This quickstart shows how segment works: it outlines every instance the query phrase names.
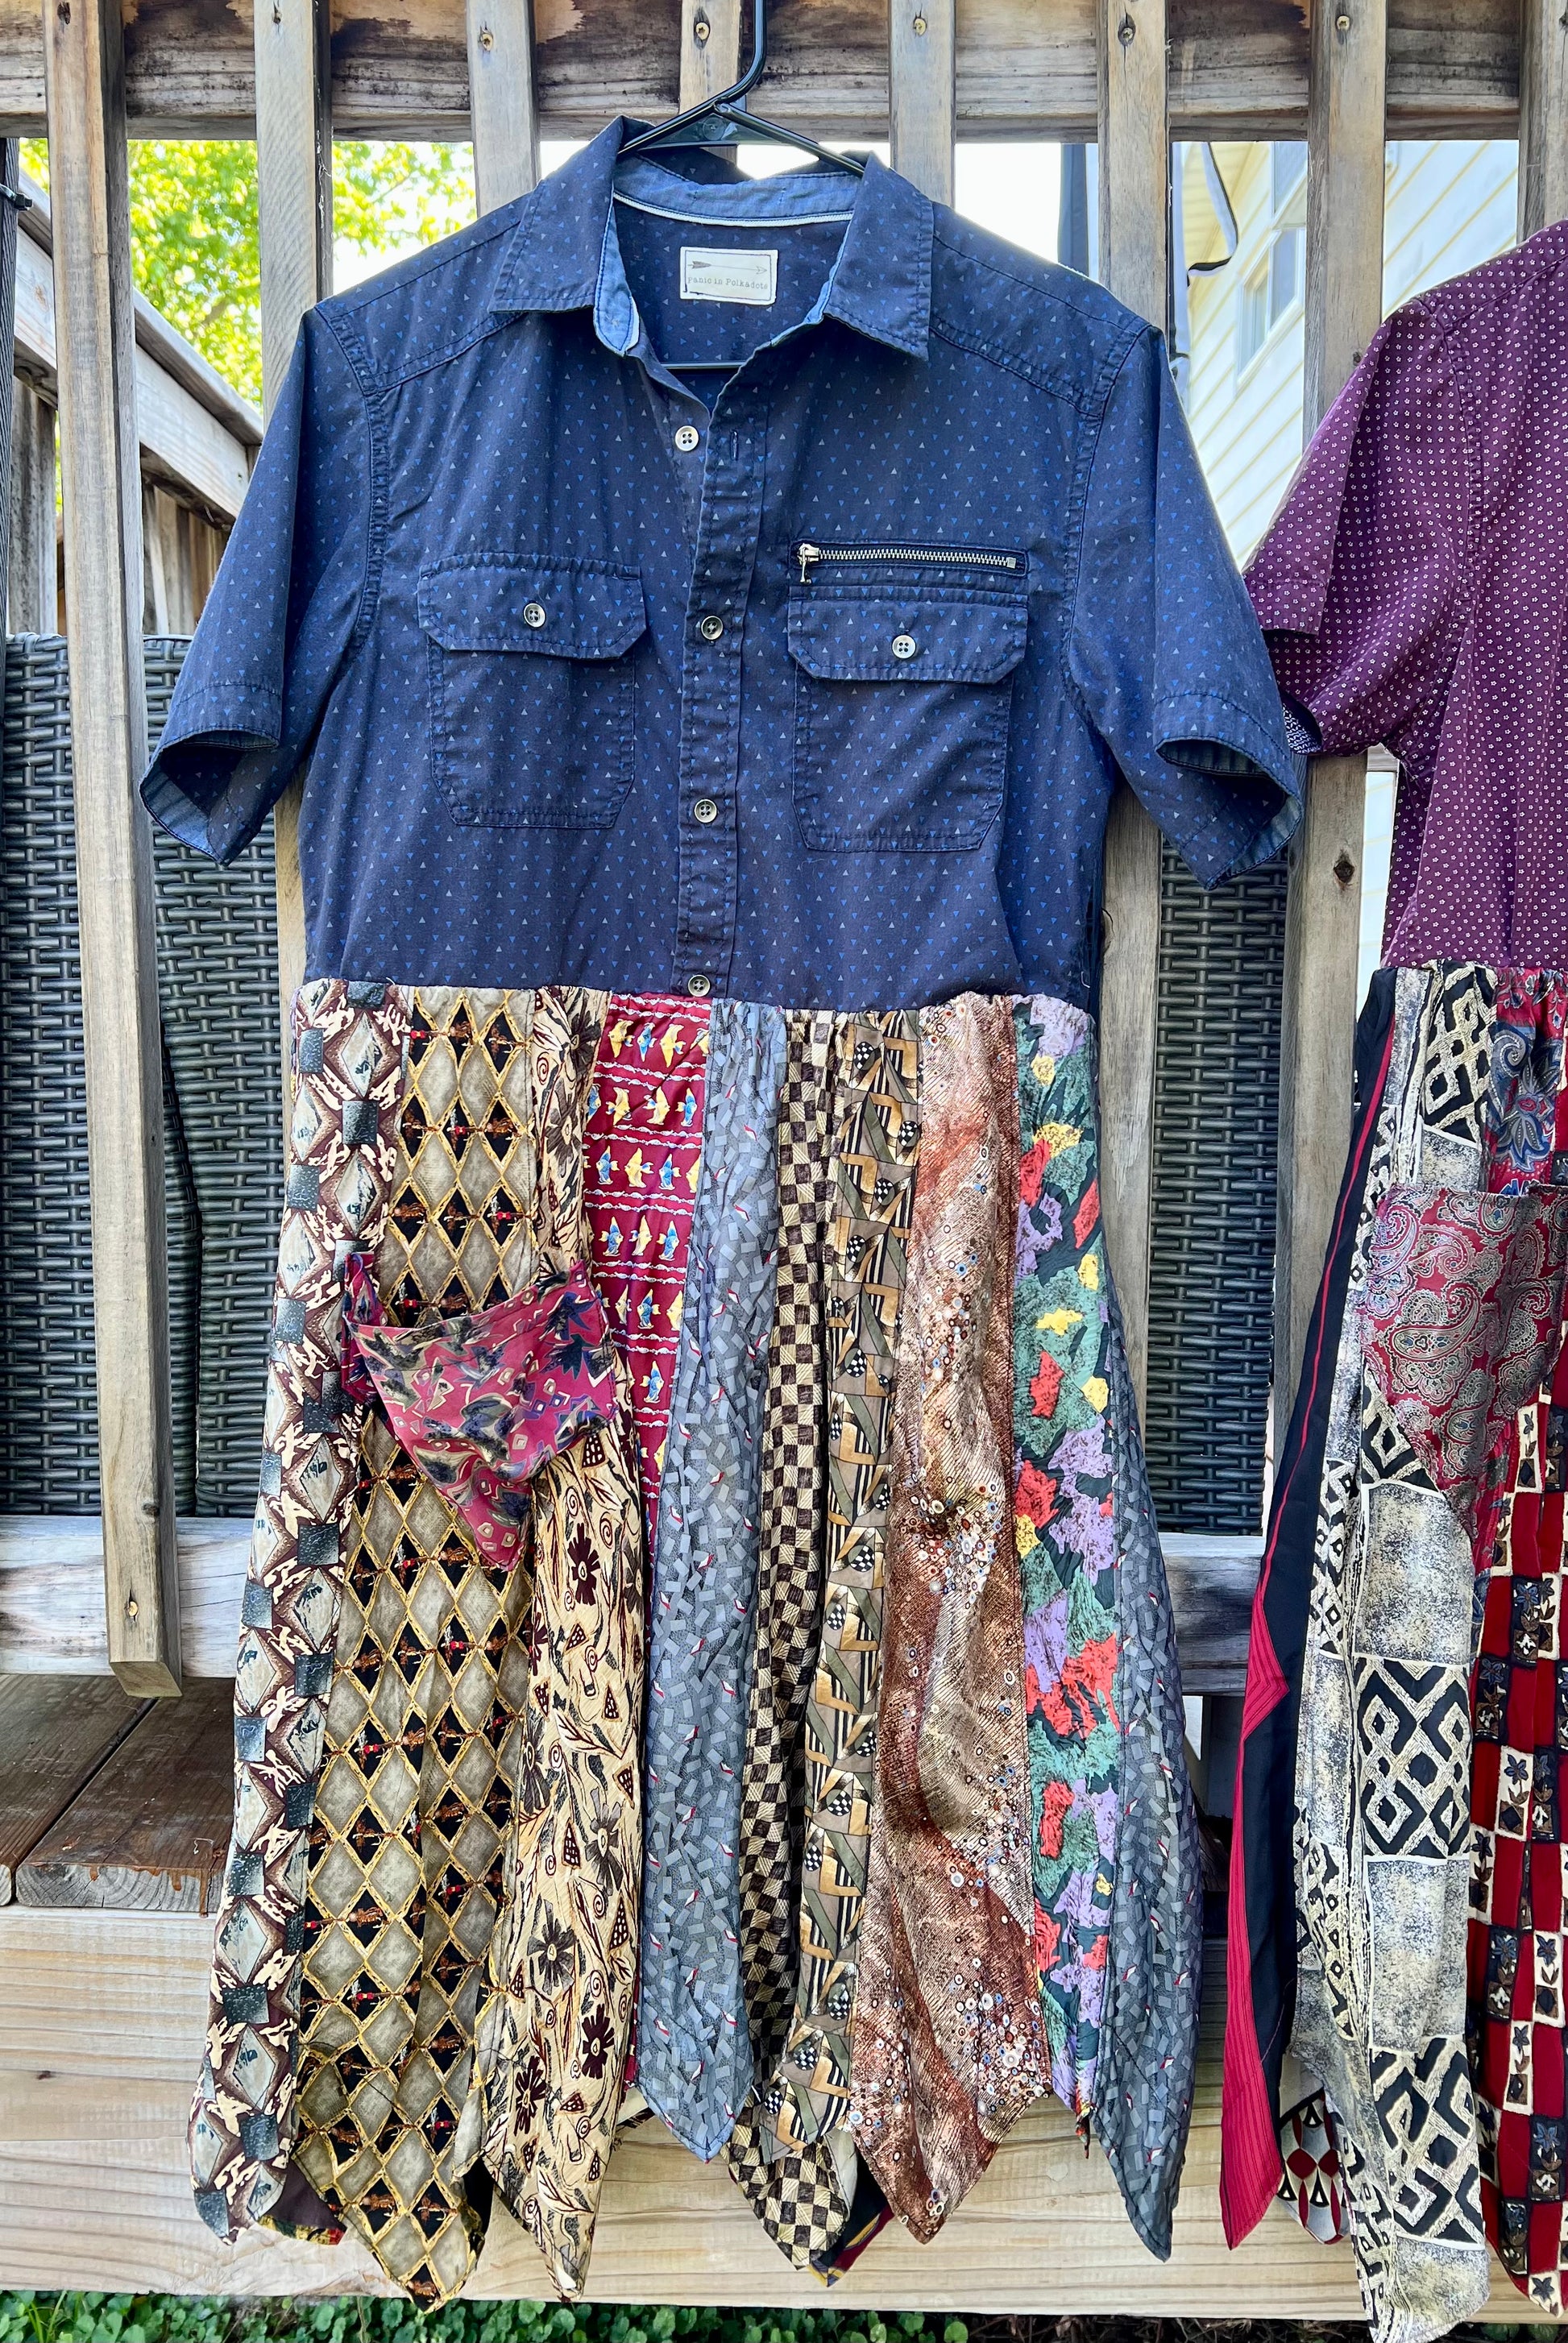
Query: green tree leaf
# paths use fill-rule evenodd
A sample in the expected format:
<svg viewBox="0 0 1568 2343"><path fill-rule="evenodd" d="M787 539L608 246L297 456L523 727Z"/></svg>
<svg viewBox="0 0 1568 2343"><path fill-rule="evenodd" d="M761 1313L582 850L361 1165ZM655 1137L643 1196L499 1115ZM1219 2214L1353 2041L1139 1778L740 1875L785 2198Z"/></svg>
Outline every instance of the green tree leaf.
<svg viewBox="0 0 1568 2343"><path fill-rule="evenodd" d="M256 150L249 141L133 140L130 148L130 201L134 273L138 289L237 390L258 404L261 397L260 283ZM337 142L333 146L333 240L340 275L355 278L460 228L475 217L471 150L467 145L403 142ZM38 184L48 185L46 144L24 141L23 166Z"/></svg>

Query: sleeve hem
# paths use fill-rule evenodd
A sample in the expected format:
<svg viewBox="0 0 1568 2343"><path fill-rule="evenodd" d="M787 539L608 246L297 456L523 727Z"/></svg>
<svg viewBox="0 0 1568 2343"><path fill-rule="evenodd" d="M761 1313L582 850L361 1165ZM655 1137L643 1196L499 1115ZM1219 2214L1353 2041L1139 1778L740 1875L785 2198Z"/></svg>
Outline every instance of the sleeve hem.
<svg viewBox="0 0 1568 2343"><path fill-rule="evenodd" d="M1164 761L1180 770L1194 770L1194 764L1171 753L1182 743L1210 744L1247 761L1257 779L1280 793L1278 804L1264 797L1259 806L1260 827L1222 870L1202 883L1211 888L1271 860L1295 832L1302 815L1306 757L1296 752L1283 725L1277 731L1262 725L1255 715L1214 695L1201 695L1168 702L1155 729L1156 748Z"/></svg>
<svg viewBox="0 0 1568 2343"><path fill-rule="evenodd" d="M233 860L256 835L277 790L273 784L282 730L281 697L266 689L219 684L201 690L176 704L141 784L140 796L151 818L181 843L223 865Z"/></svg>
<svg viewBox="0 0 1568 2343"><path fill-rule="evenodd" d="M183 699L166 728L157 753L160 759L166 750L193 740L216 735L276 748L281 740L283 714L282 696L268 688L221 681L209 684Z"/></svg>

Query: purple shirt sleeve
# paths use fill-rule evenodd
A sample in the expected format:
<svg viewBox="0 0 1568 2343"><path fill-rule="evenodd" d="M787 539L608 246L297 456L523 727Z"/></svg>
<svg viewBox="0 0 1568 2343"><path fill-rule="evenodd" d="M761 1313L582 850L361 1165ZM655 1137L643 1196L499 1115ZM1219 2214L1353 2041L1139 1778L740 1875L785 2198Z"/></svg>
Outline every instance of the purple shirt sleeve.
<svg viewBox="0 0 1568 2343"><path fill-rule="evenodd" d="M1275 520L1247 568L1246 581L1288 703L1322 754L1351 754L1382 741L1399 753L1407 734L1436 718L1462 626L1461 581L1471 501L1467 454L1444 337L1418 308L1387 320L1313 437Z"/></svg>

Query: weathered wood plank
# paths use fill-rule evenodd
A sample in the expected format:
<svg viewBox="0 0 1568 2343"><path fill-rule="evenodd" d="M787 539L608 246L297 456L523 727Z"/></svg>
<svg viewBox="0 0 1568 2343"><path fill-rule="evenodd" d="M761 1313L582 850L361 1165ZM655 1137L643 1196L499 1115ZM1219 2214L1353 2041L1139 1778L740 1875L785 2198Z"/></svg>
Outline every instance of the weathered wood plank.
<svg viewBox="0 0 1568 2343"><path fill-rule="evenodd" d="M269 414L287 371L301 315L330 290L332 253L330 67L325 12L315 0L275 0L254 15L254 54L264 407Z"/></svg>
<svg viewBox="0 0 1568 2343"><path fill-rule="evenodd" d="M233 1811L233 1703L226 1686L193 1684L179 1704L159 1703L120 1742L15 1869L16 1904L32 1907L206 1913L226 1855Z"/></svg>
<svg viewBox="0 0 1568 2343"><path fill-rule="evenodd" d="M963 0L958 27L957 90L960 135L1085 139L1096 136L1095 0ZM1172 133L1181 138L1301 137L1307 127L1308 11L1295 0L1171 0ZM406 0L392 13L375 0L341 0L333 15L333 116L340 136L467 136L468 92L462 0ZM540 134L548 138L588 136L616 111L655 119L677 103L679 0L538 0L536 88ZM1513 136L1519 96L1516 0L1392 0L1389 57L1390 135ZM141 0L126 35L132 127L158 136L251 136L256 114L251 0ZM888 13L881 0L778 0L769 15L769 69L756 96L759 110L835 139L886 136ZM43 126L43 77L39 12L30 0L0 0L0 128L35 136Z"/></svg>
<svg viewBox="0 0 1568 2343"><path fill-rule="evenodd" d="M316 2247L253 2229L227 2248L206 2233L190 2204L185 2128L206 2026L210 1926L195 1916L16 1910L0 1916L7 1991L0 1999L0 2286L298 2297L390 2291L361 2247ZM1085 2152L1066 2116L1042 2107L1017 2126L989 2172L930 2247L918 2247L896 2225L882 2235L827 2298L832 2308L1316 2319L1361 2316L1351 2248L1319 2247L1280 2206L1237 2254L1225 2251L1218 2213L1220 1996L1224 1962L1209 1948L1202 2057L1171 2261L1161 2265L1135 2242L1100 2150ZM621 2137L608 2167L588 2290L589 2300L823 2307L821 2282L791 2269L754 2221L720 2160L703 2167L650 2120ZM534 2247L498 2210L469 2298L538 2298L549 2290ZM1493 2318L1527 2323L1536 2314L1494 2269Z"/></svg>
<svg viewBox="0 0 1568 2343"><path fill-rule="evenodd" d="M467 0L466 15L477 205L481 216L531 191L538 177L538 136L533 88L534 42L531 0Z"/></svg>
<svg viewBox="0 0 1568 2343"><path fill-rule="evenodd" d="M957 126L955 31L956 0L890 0L889 65L890 150L891 165L934 200L950 206L953 200Z"/></svg>
<svg viewBox="0 0 1568 2343"><path fill-rule="evenodd" d="M1188 1694L1238 1694L1245 1689L1251 1611L1264 1542L1261 1536L1208 1537L1169 1532L1161 1538L1177 1629L1183 1692Z"/></svg>
<svg viewBox="0 0 1568 2343"><path fill-rule="evenodd" d="M1518 233L1521 240L1568 216L1568 18L1559 0L1520 0Z"/></svg>
<svg viewBox="0 0 1568 2343"><path fill-rule="evenodd" d="M95 1597L102 1566L97 1523L55 1516L0 1517L0 1672L95 1674L107 1667L101 1606ZM1250 1610L1261 1547L1260 1538L1168 1534L1163 1539L1185 1683L1189 1690L1236 1692L1243 1687ZM249 1523L193 1518L178 1523L185 1666L193 1678L231 1678L237 1644L239 1607L249 1548Z"/></svg>
<svg viewBox="0 0 1568 2343"><path fill-rule="evenodd" d="M1141 1407L1146 1390L1161 854L1159 835L1151 818L1125 786L1120 786L1112 803L1105 841L1104 955L1100 1033L1102 1124L1102 1192L1108 1250L1124 1318L1130 1370ZM1165 0L1099 0L1099 173L1100 277L1119 299L1164 330L1169 294L1170 143Z"/></svg>
<svg viewBox="0 0 1568 2343"><path fill-rule="evenodd" d="M81 1678L0 1675L0 1906L12 1901L15 1871L63 1814L95 1771L146 1713L145 1704L130 1701L111 1676Z"/></svg>
<svg viewBox="0 0 1568 2343"><path fill-rule="evenodd" d="M1310 1319L1320 1281L1350 1133L1364 822L1365 759L1316 759L1310 769L1305 817L1291 849L1282 1026L1280 1141L1275 1306L1275 1423L1288 1423ZM1381 319L1385 160L1384 123L1386 0L1336 0L1314 20L1312 117L1309 136L1304 427L1314 430L1360 358Z"/></svg>
<svg viewBox="0 0 1568 2343"><path fill-rule="evenodd" d="M211 523L162 486L145 477L143 497L146 588L143 626L149 634L181 635L193 633L205 599L222 540Z"/></svg>
<svg viewBox="0 0 1568 2343"><path fill-rule="evenodd" d="M161 475L228 519L236 514L261 433L261 417L139 293L134 300L136 354L136 396L144 468ZM52 217L47 196L27 181L32 206L22 216L18 249L15 367L53 399L55 394Z"/></svg>
<svg viewBox="0 0 1568 2343"><path fill-rule="evenodd" d="M57 629L57 549L55 495L55 407L30 383L18 377L13 381L13 453L10 496L10 530L7 580L7 628L12 633L55 633Z"/></svg>
<svg viewBox="0 0 1568 2343"><path fill-rule="evenodd" d="M144 467L230 520L237 512L249 479L251 443L238 438L183 382L166 371L139 343L134 359L138 436ZM18 242L15 360L20 373L52 399L57 395L53 266L47 251L25 235Z"/></svg>
<svg viewBox="0 0 1568 2343"><path fill-rule="evenodd" d="M45 12L49 127L56 268L55 301L80 939L84 1010L108 1655L127 1693L177 1694L180 1654L172 1467L160 1048L149 828L136 792L146 755L141 640L143 586L122 26L118 0L76 0Z"/></svg>
<svg viewBox="0 0 1568 2343"><path fill-rule="evenodd" d="M276 0L256 13L254 30L255 106L257 159L264 408L270 415L285 380L303 314L331 291L332 235L331 150L331 70L327 0ZM306 972L305 916L298 852L300 783L295 779L285 790L275 809L276 885L278 918L281 1073L286 1121L290 1089L288 1047L289 1008Z"/></svg>
<svg viewBox="0 0 1568 2343"><path fill-rule="evenodd" d="M4 195L0 198L0 320L15 319L15 297L18 199L21 175L19 143L14 138L0 141L0 178L4 183ZM8 514L10 506L15 417L14 402L0 403L0 513Z"/></svg>
<svg viewBox="0 0 1568 2343"><path fill-rule="evenodd" d="M102 1534L96 1518L53 1516L0 1516L0 1674L97 1674L109 1669L103 1599ZM194 1677L232 1677L238 1636L238 1614L250 1538L250 1523L194 1517L179 1522L177 1533L185 1666Z"/></svg>
<svg viewBox="0 0 1568 2343"><path fill-rule="evenodd" d="M740 0L680 0L678 103L681 111L705 102L733 85L739 76Z"/></svg>

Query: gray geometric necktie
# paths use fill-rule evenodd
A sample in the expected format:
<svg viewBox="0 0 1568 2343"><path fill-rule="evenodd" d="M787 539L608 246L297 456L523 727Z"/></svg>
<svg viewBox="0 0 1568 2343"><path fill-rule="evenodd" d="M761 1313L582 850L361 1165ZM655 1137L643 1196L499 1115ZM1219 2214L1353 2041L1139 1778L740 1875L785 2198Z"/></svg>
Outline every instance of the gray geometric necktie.
<svg viewBox="0 0 1568 2343"><path fill-rule="evenodd" d="M646 1735L646 1805L637 2081L648 2103L683 2143L706 2161L723 2148L751 2085L752 2058L740 1966L739 1835L756 1604L762 1419L774 1311L778 1208L774 1134L786 1051L782 1011L721 1001L711 1014L701 1182L696 1201L655 1553Z"/></svg>

